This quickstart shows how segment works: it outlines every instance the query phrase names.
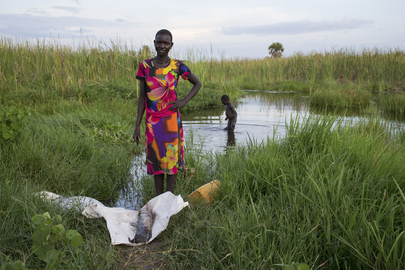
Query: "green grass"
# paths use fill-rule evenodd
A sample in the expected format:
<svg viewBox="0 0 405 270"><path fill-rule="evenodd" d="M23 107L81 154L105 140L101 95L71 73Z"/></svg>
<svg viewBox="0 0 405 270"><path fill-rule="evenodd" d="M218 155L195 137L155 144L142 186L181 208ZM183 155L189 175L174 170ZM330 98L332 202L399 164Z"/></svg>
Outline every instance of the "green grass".
<svg viewBox="0 0 405 270"><path fill-rule="evenodd" d="M279 141L270 139L265 143L252 142L248 145L201 162L202 155L190 156L197 169L196 176L180 180L177 191L185 195L204 183L216 179L221 180L222 194L212 206L194 205L175 216L163 236L167 265L177 269L282 269L275 264L306 263L314 269L403 269L405 258L405 220L403 213L405 198L403 191L405 187L404 146L392 138L387 126L379 120L366 122L363 118L359 123L344 123L342 118L318 116L305 121L293 120L289 124L287 139Z"/></svg>
<svg viewBox="0 0 405 270"><path fill-rule="evenodd" d="M41 269L46 267L31 251L33 229L29 222L32 216L46 212L53 214L61 214L67 227L78 231L84 238L85 244L76 261L67 260L63 268L109 269L114 261L116 251L110 247L110 241L104 221L100 219L90 220L72 211L66 211L46 203L34 196L35 193L44 190L67 196L83 195L102 200L108 200L112 201L118 197L120 187L128 183L132 151L137 152L141 151L141 147L136 148L132 143L120 142L113 144L109 141L105 141L93 134L94 126L102 129L105 124L120 122L129 125L128 120L120 115L125 108L116 106L120 101L103 104L96 106L86 106L76 101L69 101L49 107L49 103L46 107L36 110L32 110L27 122L18 139L13 143L4 143L0 145L0 224L0 234L5 237L0 237L0 261L4 262L9 261L21 260L25 261L27 267L34 269ZM133 124L129 129L125 130L123 136L132 136ZM113 104L118 108L114 110L104 111Z"/></svg>
<svg viewBox="0 0 405 270"><path fill-rule="evenodd" d="M336 83L334 84L330 84L326 86L321 86L312 91L309 96L311 105L319 106L324 107L365 107L369 105L371 98L371 92L366 90L358 85L351 84L341 85Z"/></svg>
<svg viewBox="0 0 405 270"><path fill-rule="evenodd" d="M405 116L405 95L402 93L394 93L392 94L388 94L384 95L378 99L378 102L381 108L385 111L390 113L397 114L403 116Z"/></svg>
<svg viewBox="0 0 405 270"><path fill-rule="evenodd" d="M335 118L313 118L307 122L293 121L290 125L288 139L280 141L269 140L266 144L253 143L221 155L214 156L200 149L186 148L186 166L197 169L194 175L179 175L176 191L186 196L197 187L214 179L222 180L223 190L219 199L213 206L195 205L175 216L162 236L165 262L171 267L179 269L211 268L269 268L281 263L305 262L317 269L402 269L404 259L404 194L403 148L398 144L404 142L405 132L400 128L392 135L381 121L359 122L352 127ZM121 186L126 186L133 153L139 153L143 148L127 142L132 134L137 111L138 82L135 77L138 62L151 56L146 49L139 50L125 44L116 44L108 51L93 44L92 48L41 42L31 43L2 38L0 42L0 111L7 111L10 106L23 107L32 113L15 143L0 143L0 236L0 262L23 260L28 268L39 269L47 267L31 251L33 228L28 224L32 216L48 211L52 215L61 214L66 227L76 230L83 235L85 245L76 261L69 257L61 269L110 269L119 264L119 248L112 249L104 220L87 220L82 215L47 204L34 196L35 192L46 190L65 195L84 195L100 200L115 201ZM294 56L278 59L211 59L198 52L189 54L184 61L203 83L203 87L194 99L183 109L184 115L202 113L201 108L221 105L220 98L225 93L234 101L242 96L241 89L299 91L308 93L313 104L344 107L367 105L370 90L404 90L405 55L399 50L365 50L359 54L349 51ZM388 96L378 101L388 111L402 112L402 96L388 100ZM144 178L144 202L153 197L154 187L150 178ZM177 90L180 98L187 94L192 85L181 81Z"/></svg>
<svg viewBox="0 0 405 270"><path fill-rule="evenodd" d="M131 44L113 44L111 49L105 50L89 41L90 47L81 43L69 46L61 45L57 41L49 43L39 40L33 43L19 41L2 37L0 41L0 80L2 87L1 103L5 104L46 102L50 100L73 99L92 103L101 96L119 96L125 99L137 98L140 87L135 77L138 65L141 60L151 57L151 52L144 49L137 49ZM298 54L288 57L273 59L214 59L201 52L188 52L184 61L202 82L207 91L214 90L237 98L241 96L240 89L295 91L311 92L315 90L319 91L319 84L336 91L342 88L329 87L338 84L354 84L365 90L405 90L403 78L405 77L405 54L399 49L380 50L374 49L365 49L361 52L346 50L320 53ZM212 100L206 101L197 95L195 99L199 107L212 105Z"/></svg>

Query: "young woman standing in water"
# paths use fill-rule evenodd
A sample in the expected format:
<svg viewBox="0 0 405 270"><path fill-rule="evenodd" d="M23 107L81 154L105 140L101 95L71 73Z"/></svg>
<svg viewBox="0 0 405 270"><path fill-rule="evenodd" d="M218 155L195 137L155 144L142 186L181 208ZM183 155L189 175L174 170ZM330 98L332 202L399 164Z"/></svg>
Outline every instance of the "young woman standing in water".
<svg viewBox="0 0 405 270"><path fill-rule="evenodd" d="M185 64L178 60L170 59L168 55L173 45L172 38L172 34L167 29L162 29L156 33L154 44L157 54L154 58L145 60L140 63L136 78L140 81L140 89L138 103L138 112L135 130L133 135L134 141L138 144L141 138L140 133L140 125L144 113L146 110L146 125L145 140L147 169L147 173L154 176L156 195L162 194L164 189L164 175L167 175L167 191L174 192L175 185L177 176L177 172L183 170L184 146L183 129L179 110L187 104L197 93L201 87L201 83ZM180 76L184 79L189 81L193 85L189 93L182 99L178 99L175 90Z"/></svg>

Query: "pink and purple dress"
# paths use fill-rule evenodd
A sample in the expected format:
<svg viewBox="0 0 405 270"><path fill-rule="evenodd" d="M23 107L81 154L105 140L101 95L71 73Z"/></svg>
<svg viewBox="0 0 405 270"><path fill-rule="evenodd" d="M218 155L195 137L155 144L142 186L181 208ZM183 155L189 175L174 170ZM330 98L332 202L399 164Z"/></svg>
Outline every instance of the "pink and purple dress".
<svg viewBox="0 0 405 270"><path fill-rule="evenodd" d="M146 151L147 173L151 175L164 174L176 174L179 170L183 171L184 149L184 144L183 131L180 113L178 110L174 111L169 110L171 104L168 103L176 100L177 96L175 90L180 76L184 79L188 79L191 74L190 70L185 64L178 60L171 59L169 65L164 68L155 68L151 58L140 63L136 78L142 81L146 81L145 89L146 89L145 107L146 115L146 122L145 145Z"/></svg>

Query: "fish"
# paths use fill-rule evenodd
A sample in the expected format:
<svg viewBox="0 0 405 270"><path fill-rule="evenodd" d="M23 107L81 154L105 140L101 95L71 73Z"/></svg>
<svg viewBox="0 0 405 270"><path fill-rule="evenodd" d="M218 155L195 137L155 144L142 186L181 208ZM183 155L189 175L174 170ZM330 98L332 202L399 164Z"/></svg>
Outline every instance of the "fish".
<svg viewBox="0 0 405 270"><path fill-rule="evenodd" d="M144 207L139 211L138 216L138 222L136 225L137 228L135 237L131 240L129 237L128 240L132 243L147 243L150 239L152 236L152 228L155 216L152 210L152 208L151 210L147 204L146 207Z"/></svg>

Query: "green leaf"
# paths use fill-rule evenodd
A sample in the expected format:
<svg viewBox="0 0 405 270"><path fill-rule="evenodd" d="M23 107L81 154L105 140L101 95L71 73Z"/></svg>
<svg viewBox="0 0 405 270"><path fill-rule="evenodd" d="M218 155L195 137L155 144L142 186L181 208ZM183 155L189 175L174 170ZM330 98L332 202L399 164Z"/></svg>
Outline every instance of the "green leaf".
<svg viewBox="0 0 405 270"><path fill-rule="evenodd" d="M22 127L21 123L17 122L13 122L12 124L11 122L11 127L15 130L19 131L23 128Z"/></svg>
<svg viewBox="0 0 405 270"><path fill-rule="evenodd" d="M32 217L31 222L37 225L42 224L43 222L43 220L42 215L34 215L36 216Z"/></svg>
<svg viewBox="0 0 405 270"><path fill-rule="evenodd" d="M50 221L48 220L44 220L44 224L42 226L38 227L41 231L50 232L51 232L52 228L52 225L51 224L47 224L45 223Z"/></svg>
<svg viewBox="0 0 405 270"><path fill-rule="evenodd" d="M56 215L55 218L55 222L56 220L57 224L60 224L62 221L62 217L60 215Z"/></svg>
<svg viewBox="0 0 405 270"><path fill-rule="evenodd" d="M33 250L35 255L36 254L40 260L45 260L46 256L46 253L51 250L55 250L54 249L53 245L33 245Z"/></svg>
<svg viewBox="0 0 405 270"><path fill-rule="evenodd" d="M15 122L18 120L16 116L15 115L11 115L10 117L10 121Z"/></svg>
<svg viewBox="0 0 405 270"><path fill-rule="evenodd" d="M70 240L72 240L75 236L76 231L74 230L68 230L66 233L66 238Z"/></svg>
<svg viewBox="0 0 405 270"><path fill-rule="evenodd" d="M51 217L49 213L50 212L45 212L43 215L43 216L48 218L51 219Z"/></svg>
<svg viewBox="0 0 405 270"><path fill-rule="evenodd" d="M309 270L310 269L308 265L304 263L299 263L301 264L296 265L297 270Z"/></svg>
<svg viewBox="0 0 405 270"><path fill-rule="evenodd" d="M75 232L77 233L76 237L71 240L71 243L72 247L76 248L82 246L83 242L82 236L79 233Z"/></svg>
<svg viewBox="0 0 405 270"><path fill-rule="evenodd" d="M33 234L32 237L33 242L36 243L41 244L47 241L46 240L46 239L49 234L50 230L49 231L45 231L40 229L36 229Z"/></svg>
<svg viewBox="0 0 405 270"><path fill-rule="evenodd" d="M59 255L61 251L59 250L51 249L53 250L48 250L45 255L44 261L49 262L56 259Z"/></svg>
<svg viewBox="0 0 405 270"><path fill-rule="evenodd" d="M65 231L65 229L63 225L61 224L59 224L55 226L52 228L52 233L59 234Z"/></svg>
<svg viewBox="0 0 405 270"><path fill-rule="evenodd" d="M3 138L6 140L10 139L12 136L10 133L11 132L5 131L3 131L2 134Z"/></svg>
<svg viewBox="0 0 405 270"><path fill-rule="evenodd" d="M7 270L27 270L27 268L26 268L24 263L22 261L18 260L12 263L9 263L5 265L4 264L4 269L3 267L0 269Z"/></svg>

